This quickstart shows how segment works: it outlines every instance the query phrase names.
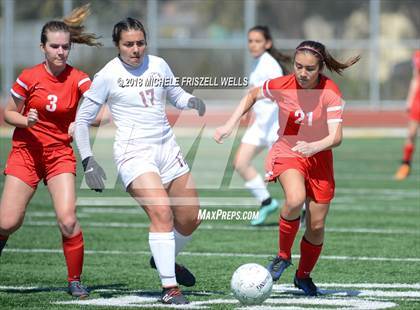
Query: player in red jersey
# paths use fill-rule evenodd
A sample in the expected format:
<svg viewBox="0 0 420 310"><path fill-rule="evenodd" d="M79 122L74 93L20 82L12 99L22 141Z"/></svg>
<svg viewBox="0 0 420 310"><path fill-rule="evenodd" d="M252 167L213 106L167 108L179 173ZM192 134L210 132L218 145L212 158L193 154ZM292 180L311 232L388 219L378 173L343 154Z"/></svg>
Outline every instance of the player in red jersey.
<svg viewBox="0 0 420 310"><path fill-rule="evenodd" d="M220 143L230 134L243 115L248 112L256 101L262 98L269 98L277 102L279 109L279 138L271 149L266 160L266 181L279 181L284 191L285 203L281 211L279 223L279 253L267 267L274 280L278 280L285 269L291 265L291 249L299 227L300 211L306 202L306 229L300 244L301 255L298 268L294 278L295 285L304 291L306 295L314 296L318 294L318 290L310 277L310 273L313 269L320 255L324 239L324 226L330 203L334 196L334 182L332 148L338 146L342 139L342 113L344 104L339 89L333 81L321 73L324 67L339 74L358 61L360 57L355 57L344 63L335 60L322 43L311 41L303 41L296 49L294 59L294 74L266 81L263 86L249 90L225 125L216 129L214 139Z"/></svg>
<svg viewBox="0 0 420 310"><path fill-rule="evenodd" d="M420 120L420 50L418 50L414 53L413 60L413 73L409 89L407 100L407 110L409 114L408 135L405 142L403 150L403 156L402 163L396 173L394 177L397 180L403 180L409 176L411 168L411 162L415 147L416 138Z"/></svg>
<svg viewBox="0 0 420 310"><path fill-rule="evenodd" d="M69 126L74 121L79 100L85 91L90 87L91 81L87 74L67 64L68 57L73 42L93 46L99 46L95 36L84 32L83 22L89 14L89 6L85 5L72 11L63 21L49 21L42 27L40 47L45 57L44 62L33 67L23 70L12 87L11 96L5 110L4 117L6 122L15 127L12 140L12 149L7 160L4 172L6 176L0 206L0 254L9 236L19 228L22 224L27 206L36 190L39 181L43 180L47 186L51 196L62 238L63 249L68 271L68 291L72 296L82 298L89 295L87 289L81 285L80 279L82 271L84 251L83 235L76 216L75 191L76 160L70 143Z"/></svg>

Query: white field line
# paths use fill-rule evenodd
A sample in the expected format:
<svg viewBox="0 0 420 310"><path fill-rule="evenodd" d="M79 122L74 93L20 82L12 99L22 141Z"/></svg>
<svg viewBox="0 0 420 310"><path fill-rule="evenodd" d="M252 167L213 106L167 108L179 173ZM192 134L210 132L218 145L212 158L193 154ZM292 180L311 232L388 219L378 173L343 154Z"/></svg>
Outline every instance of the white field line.
<svg viewBox="0 0 420 310"><path fill-rule="evenodd" d="M332 208L335 205L349 205L353 204L358 205L363 201L374 201L375 203L386 202L394 202L398 205L400 201L407 199L413 199L413 208L418 208L420 211L420 202L419 204L420 194L418 197L400 196L385 196L379 197L375 196L367 197L356 196L347 198L342 197L338 197L332 201ZM249 208L258 208L259 203L252 199L240 197L232 198L218 198L214 197L208 199L204 198L200 198L200 206L213 208L224 207ZM114 207L123 206L139 206L139 204L131 198L123 197L110 197L104 198L82 197L77 198L76 206L85 206L110 206ZM187 197L183 204L188 205L189 201Z"/></svg>
<svg viewBox="0 0 420 310"><path fill-rule="evenodd" d="M152 297L133 296L129 295L130 296L124 296L108 298L104 298L81 300L63 301L53 302L54 304L65 305L84 305L103 306L124 307L147 308L154 308L187 309L207 309L208 307L198 305L199 302L193 302L187 305L164 305L158 302L156 296Z"/></svg>
<svg viewBox="0 0 420 310"><path fill-rule="evenodd" d="M103 215L108 214L130 215L135 214L141 217L146 217L144 210L137 206L126 208L122 207L118 208L108 207L86 207L78 208L77 216L80 218L91 218L93 214ZM415 207L409 208L411 207L385 206L357 206L339 205L335 204L332 208L333 211L338 211L351 212L355 211L360 212L381 212L381 214L388 213L402 212L407 213L413 213L418 214L419 210ZM36 217L41 218L45 217L50 218L55 218L56 216L55 212L51 211L31 211L27 213L27 217ZM237 206L232 209L252 210L256 211L258 207L249 208L247 207ZM215 208L226 210L231 207L225 208L213 206L211 207L201 207L202 210L209 209L217 209Z"/></svg>
<svg viewBox="0 0 420 310"><path fill-rule="evenodd" d="M324 288L352 288L375 289L405 289L420 290L420 283L414 283L410 284L406 283L318 283L316 284ZM295 286L291 284L283 284L282 287L288 288L292 288ZM276 283L273 287L277 287Z"/></svg>
<svg viewBox="0 0 420 310"><path fill-rule="evenodd" d="M324 295L319 297L309 298L305 297L301 291L294 288L289 284L274 284L272 296L265 301L263 305L247 307L243 307L233 298L226 298L210 299L191 302L188 307L180 306L180 308L195 309L209 308L214 305L221 305L225 304L238 305L237 309L280 310L304 310L309 309L308 306L312 306L322 310L342 310L346 309L373 310L392 308L396 306L395 300L417 300L420 295L420 283L414 283L412 284L404 283L318 283L319 288ZM99 298L83 300L59 301L53 302L53 304L62 304L123 307L154 308L162 305L157 303L157 297L148 294L141 290L131 290L129 291L121 291L121 294L131 294L107 298ZM25 292L29 290L38 289L42 287L24 286L0 286L0 290L12 290ZM113 289L101 289L94 292L113 292L118 294L119 290ZM198 293L208 296L213 296L210 292L203 291ZM340 287L353 288L355 290L336 290ZM405 288L412 288L408 291L400 291ZM333 287L335 290L327 290L328 287ZM385 288L389 290L377 290Z"/></svg>
<svg viewBox="0 0 420 310"><path fill-rule="evenodd" d="M383 213L402 212L413 212L418 213L420 209L415 207L402 207L394 205L373 205L365 206L361 205L353 206L349 207L348 204L341 204L339 205L335 204L330 208L335 211L358 211L370 212L379 211ZM83 213L86 217L90 214L145 214L143 210L140 207L137 206L133 207L126 208L122 207L117 208L109 207L83 207L78 209L78 214ZM245 209L256 210L259 208L255 206L252 208L244 208L239 205L232 208L234 209ZM51 214L45 213L46 216L55 215L52 211ZM219 206L218 208L226 210L230 207L224 208ZM209 207L207 206L200 209L209 209ZM38 217L42 217L42 213L39 213ZM211 209L217 208L215 205ZM32 212L26 213L32 215Z"/></svg>
<svg viewBox="0 0 420 310"><path fill-rule="evenodd" d="M345 233L378 234L388 234L392 235L397 234L402 234L419 235L420 231L416 230L402 230L382 229L360 228L328 228L327 226L326 230L327 232L340 233ZM209 230L247 231L274 231L278 229L276 226L260 227L255 227L244 225L221 225L201 224L198 229ZM86 222L81 226L85 227L114 228L149 228L150 224L148 223L132 223L110 222ZM57 223L53 221L35 221L29 220L25 222L25 226L57 226Z"/></svg>
<svg viewBox="0 0 420 310"><path fill-rule="evenodd" d="M234 309L259 310L307 310L307 307L295 306L283 306L286 305L294 305L317 306L322 305L328 307L322 308L315 307L320 310L356 309L362 310L374 310L385 309L397 306L395 303L386 301L368 300L359 299L355 298L337 299L309 298L287 298L275 299L271 298L265 301L263 305L242 307L235 299L212 299L204 301L194 301L187 305L177 306L167 306L159 305L156 301L156 297L129 296L124 296L108 298L101 298L86 300L78 300L54 302L54 304L91 305L102 306L150 308L161 307L165 308L200 309L208 309L215 305L223 305L227 304L236 305L240 307ZM340 308L331 308L333 305Z"/></svg>
<svg viewBox="0 0 420 310"><path fill-rule="evenodd" d="M335 211L357 211L372 212L379 211L382 213L405 212L413 212L418 213L420 209L415 207L402 207L394 205L388 206L384 205L366 206L360 205L348 207L350 206L347 204L339 204L335 203L331 208ZM78 214L84 214L87 218L91 214L133 214L146 215L142 208L137 206L133 207L126 208L120 207L121 208L106 207L83 207L78 209ZM233 209L242 209L257 210L258 206L248 207L239 206L233 206ZM223 208L223 206L207 206L200 209L208 209ZM54 212L49 213L45 213L45 216L51 216L51 214L55 216ZM42 212L37 214L38 217L42 217ZM226 210L231 207L228 207L223 209ZM32 212L28 212L28 214L32 215Z"/></svg>
<svg viewBox="0 0 420 310"><path fill-rule="evenodd" d="M357 287L352 290L330 290L324 289L325 285L321 284L317 284L321 289L321 293L328 296L346 296L369 297L379 297L388 298L392 297L403 298L420 298L420 291L395 291L373 290L364 290ZM275 284L273 287L273 291L282 293L291 294L302 294L301 290L288 286L279 284Z"/></svg>
<svg viewBox="0 0 420 310"><path fill-rule="evenodd" d="M386 301L368 300L358 299L354 298L338 299L308 298L284 298L276 299L270 298L264 302L264 305L256 306L251 306L236 308L234 309L243 309L250 310L254 309L263 310L307 310L307 307L293 306L283 306L286 305L294 305L317 306L321 305L328 306L325 308L315 308L320 310L355 309L372 310L381 309L385 309L397 306L395 303ZM106 298L101 298L89 300L75 301L67 301L55 302L55 304L70 304L85 305L108 306L133 307L149 307L153 308L158 306L156 303L156 298L151 297L129 296L122 296L104 299ZM181 308L194 309L209 309L206 305L210 306L215 305L231 304L241 306L235 299L211 299L204 301L192 301L186 308L184 304ZM330 308L333 306L337 306L341 308ZM172 306L169 308L176 307L176 306Z"/></svg>
<svg viewBox="0 0 420 310"><path fill-rule="evenodd" d="M369 257L347 256L332 256L324 255L319 258L323 260L344 261L372 261L376 262L380 261L389 262L411 262L415 263L420 262L420 258L400 258L396 257L392 258L382 257ZM205 252L183 252L178 255L188 256L209 257L244 257L267 258L272 256L272 254L263 254L241 253ZM150 255L150 251L120 251L116 250L112 251L106 250L85 250L85 254L89 254L124 255ZM6 252L23 253L57 253L55 254L62 253L62 249L33 249L11 248L6 248L2 251ZM298 258L301 256L293 254L293 258Z"/></svg>
<svg viewBox="0 0 420 310"><path fill-rule="evenodd" d="M354 298L336 299L314 298L270 298L266 300L264 305L238 308L236 310L306 310L310 309L323 310L346 310L344 309L353 310L375 310L392 308L398 305L393 302L374 300L367 300ZM293 306L289 307L282 305L305 305L306 307ZM318 308L319 305L326 306L325 308ZM310 308L306 306L314 306ZM338 308L330 308L335 306ZM270 307L269 304L273 304Z"/></svg>
<svg viewBox="0 0 420 310"><path fill-rule="evenodd" d="M355 199L384 200L399 200L402 198L411 198L420 199L420 191L413 189L414 190L391 189L369 189L355 188L351 189L345 188L336 188L336 197L333 201L333 205L335 201L340 202L344 201L350 203L355 201ZM76 203L79 206L132 206L130 205L138 206L138 203L132 198L127 196L109 197L85 197L79 196ZM235 205L255 207L258 203L254 198L246 197L200 197L200 204L203 206L230 206Z"/></svg>
<svg viewBox="0 0 420 310"><path fill-rule="evenodd" d="M420 283L333 283L327 282L325 283L317 283L317 286L324 289L329 288L346 288L369 289L403 289L420 290ZM0 289L20 290L24 291L25 290L41 289L43 287L35 286L1 286L0 284ZM293 289L295 288L293 284L274 284L272 288L276 291ZM95 289L95 292L119 292L119 289ZM124 290L124 292L137 293L142 293L142 290ZM212 295L203 291L199 294L203 294Z"/></svg>

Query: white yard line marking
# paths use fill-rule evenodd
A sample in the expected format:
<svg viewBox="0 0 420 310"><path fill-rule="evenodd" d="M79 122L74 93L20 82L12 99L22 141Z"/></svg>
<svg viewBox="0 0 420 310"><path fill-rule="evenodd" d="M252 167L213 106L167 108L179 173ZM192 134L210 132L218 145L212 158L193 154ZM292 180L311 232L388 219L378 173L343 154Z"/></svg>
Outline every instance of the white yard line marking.
<svg viewBox="0 0 420 310"><path fill-rule="evenodd" d="M169 308L208 309L215 305L221 305L225 304L238 305L240 309L265 309L286 310L297 309L306 310L309 308L296 306L288 307L284 305L327 306L327 308L315 308L320 310L335 309L357 309L370 310L385 309L397 306L394 302L374 300L367 300L355 298L336 299L314 298L282 298L278 299L268 298L263 305L255 306L241 307L237 301L232 299L212 299L204 301L192 301L189 305L175 306L165 306ZM163 307L156 302L156 297L125 296L120 297L91 299L89 300L81 300L54 302L54 304L92 305L101 306L128 307ZM334 306L341 308L330 308Z"/></svg>
<svg viewBox="0 0 420 310"><path fill-rule="evenodd" d="M359 286L353 284L354 289L350 290L336 290L338 289L331 290L327 290L323 288L327 286L324 284L317 284L321 291L325 296L346 296L369 297L373 297L390 298L394 297L399 298L420 298L420 291L395 291L373 290L359 289ZM293 288L289 285L275 284L272 291L284 294L304 294L300 289Z"/></svg>
<svg viewBox="0 0 420 310"><path fill-rule="evenodd" d="M406 283L321 283L320 285L323 287L331 287L338 288L336 287L353 288L374 288L389 289L393 288L402 289L407 288L411 289L420 290L420 283L414 283L410 284ZM286 287L295 287L292 285L283 285Z"/></svg>
<svg viewBox="0 0 420 310"><path fill-rule="evenodd" d="M400 262L420 262L420 258L400 258L396 257L392 258L382 257L369 257L347 256L329 256L325 255L320 257L320 259L325 260L333 260L337 261L346 260L377 261ZM178 255L192 256L209 257L252 257L267 258L273 255L271 254L263 254L241 253L208 252L183 252ZM96 254L119 255L150 255L150 251L120 251L116 250L112 251L106 250L85 250L85 254ZM62 249L33 249L11 248L5 248L3 252L28 253L62 253ZM301 256L293 253L293 257L297 259Z"/></svg>
<svg viewBox="0 0 420 310"><path fill-rule="evenodd" d="M375 234L388 234L392 235L397 234L402 234L419 235L420 233L418 230L404 230L382 229L360 228L339 228L327 227L326 232L348 233ZM236 224L237 225L207 224L201 224L199 229L206 230L220 230L243 231L258 231L262 230L267 231L274 231L279 229L275 226L261 227L254 227L246 225L242 225ZM149 228L150 224L146 223L132 223L110 222L87 222L83 223L83 227L117 228ZM52 221L35 221L29 220L25 222L25 226L57 226L56 222Z"/></svg>
<svg viewBox="0 0 420 310"><path fill-rule="evenodd" d="M420 296L420 283L415 283L411 284L405 283L317 283L324 295L319 297L311 298L305 297L301 291L288 284L284 285L275 284L273 287L273 292L270 298L265 301L262 305L257 306L243 307L229 294L230 298L224 298L210 299L192 302L186 306L165 306L157 302L158 294L151 295L141 290L130 290L106 289L94 290L93 292L109 292L125 294L125 295L108 298L99 298L83 300L59 301L53 302L53 304L67 305L85 305L123 307L154 308L161 307L191 309L211 309L215 305L231 304L237 307L234 309L283 310L297 309L306 310L312 306L322 310L342 310L346 309L353 310L373 310L386 309L398 306L395 301L402 300L417 300ZM24 286L0 286L0 290L9 290L25 292L29 290L38 289L42 287ZM213 293L205 292L191 292L191 294L198 293L202 296L212 297ZM342 287L354 288L354 290L337 290L337 288ZM323 290L326 287L332 287L336 290ZM402 288L411 288L411 291L401 291ZM388 290L376 290L380 288L384 288Z"/></svg>
<svg viewBox="0 0 420 310"><path fill-rule="evenodd" d="M402 189L387 189L383 188L377 189L347 188L336 188L337 197L333 201L338 201L353 202L357 199L382 200L399 200L402 198L420 198L420 191L413 189L406 190ZM138 206L137 202L130 197L125 196L113 197L83 197L79 196L76 203L79 206ZM203 206L245 206L254 207L258 205L258 204L254 198L244 197L200 197L200 204Z"/></svg>

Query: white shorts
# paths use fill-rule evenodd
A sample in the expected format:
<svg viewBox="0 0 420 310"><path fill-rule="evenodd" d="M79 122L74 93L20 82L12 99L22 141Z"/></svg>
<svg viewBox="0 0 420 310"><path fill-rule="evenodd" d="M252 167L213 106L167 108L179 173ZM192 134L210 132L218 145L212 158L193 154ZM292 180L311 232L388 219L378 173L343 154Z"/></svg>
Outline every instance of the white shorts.
<svg viewBox="0 0 420 310"><path fill-rule="evenodd" d="M246 131L242 138L241 142L247 144L264 147L271 147L274 142L278 139L278 134L277 132L279 128L278 119L278 109L276 104L272 103L267 103L263 101L258 101L253 105L253 110L255 114L255 119L253 123Z"/></svg>
<svg viewBox="0 0 420 310"><path fill-rule="evenodd" d="M114 145L114 158L118 171L120 177L126 190L131 183L139 176L148 172L156 172L161 178L162 184L168 183L182 175L189 172L189 167L184 159L180 148L176 142L174 136L164 143L140 143L139 140L121 141L116 141Z"/></svg>

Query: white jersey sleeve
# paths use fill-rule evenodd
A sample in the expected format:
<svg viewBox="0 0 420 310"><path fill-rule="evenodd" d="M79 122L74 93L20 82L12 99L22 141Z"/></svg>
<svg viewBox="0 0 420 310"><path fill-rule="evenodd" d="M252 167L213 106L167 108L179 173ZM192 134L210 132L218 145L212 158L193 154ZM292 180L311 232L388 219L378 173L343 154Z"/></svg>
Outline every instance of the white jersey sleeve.
<svg viewBox="0 0 420 310"><path fill-rule="evenodd" d="M105 70L102 70L95 74L93 81L89 90L85 92L84 97L88 98L98 104L102 104L106 102L107 101L110 89L110 82L107 75Z"/></svg>
<svg viewBox="0 0 420 310"><path fill-rule="evenodd" d="M78 111L76 116L75 131L75 140L82 160L92 155L90 144L89 135L89 126L95 119L101 107L101 105L88 98L84 98L84 99Z"/></svg>
<svg viewBox="0 0 420 310"><path fill-rule="evenodd" d="M166 87L167 95L169 102L173 105L179 109L187 109L188 100L194 96L188 93L179 86L175 85L170 85ZM175 79L174 75L168 64L164 61L163 62L163 72L165 72L165 77L169 79L170 80L174 81Z"/></svg>

